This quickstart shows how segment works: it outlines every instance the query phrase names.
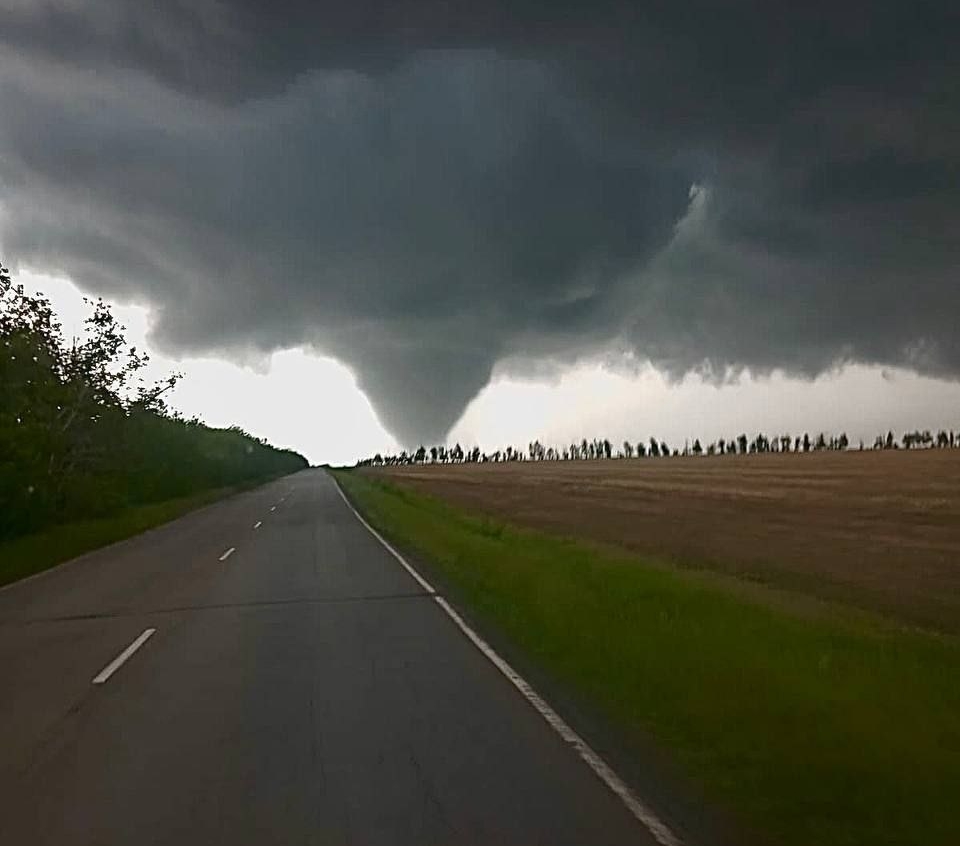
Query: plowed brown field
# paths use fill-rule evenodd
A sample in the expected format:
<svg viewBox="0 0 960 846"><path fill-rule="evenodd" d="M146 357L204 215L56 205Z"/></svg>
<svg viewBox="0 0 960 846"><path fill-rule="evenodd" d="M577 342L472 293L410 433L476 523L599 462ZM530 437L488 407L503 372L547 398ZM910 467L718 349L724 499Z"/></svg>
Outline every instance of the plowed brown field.
<svg viewBox="0 0 960 846"><path fill-rule="evenodd" d="M710 569L891 615L908 622L951 632L960 632L960 450L935 450L706 457L585 462L528 462L507 464L411 466L370 471L472 510L538 529L624 547L644 555L687 566Z"/></svg>

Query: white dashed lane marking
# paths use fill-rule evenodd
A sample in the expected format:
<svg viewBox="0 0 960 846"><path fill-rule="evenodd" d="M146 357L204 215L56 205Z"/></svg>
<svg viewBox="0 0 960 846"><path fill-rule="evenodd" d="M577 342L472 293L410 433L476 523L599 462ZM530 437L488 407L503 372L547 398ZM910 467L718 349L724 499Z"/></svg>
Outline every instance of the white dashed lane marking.
<svg viewBox="0 0 960 846"><path fill-rule="evenodd" d="M93 684L99 685L105 683L137 650L157 631L153 628L148 628L142 633L118 656L99 673L92 681Z"/></svg>

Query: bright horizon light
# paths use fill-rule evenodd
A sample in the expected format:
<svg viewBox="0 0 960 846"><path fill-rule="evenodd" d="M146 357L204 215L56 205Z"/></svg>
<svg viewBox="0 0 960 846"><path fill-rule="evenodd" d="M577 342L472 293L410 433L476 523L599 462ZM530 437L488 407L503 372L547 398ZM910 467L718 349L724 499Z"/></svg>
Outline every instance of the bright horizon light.
<svg viewBox="0 0 960 846"><path fill-rule="evenodd" d="M960 384L922 377L904 370L854 365L807 382L778 373L764 379L746 375L736 383L718 387L693 375L673 385L650 366L630 374L613 371L599 363L584 362L570 367L550 382L498 376L474 398L446 440L491 451L511 445L524 451L532 440L561 447L584 438L608 438L618 449L625 438L635 443L653 436L678 448L698 437L704 443L741 433L847 432L853 447L861 440L869 447L879 432L946 428L960 430ZM149 378L160 378L172 371L182 371L185 377L169 397L170 405L186 417L196 416L212 427L236 425L276 446L298 450L314 464L349 464L376 453L400 452L397 442L383 427L351 371L341 363L301 347L275 352L256 367L209 356L174 358L159 353L149 344L150 310L148 306L110 302L115 314L125 327L128 342L150 353ZM68 279L25 271L14 275L29 291L41 290L51 299L67 338L80 333L87 309L81 291Z"/></svg>

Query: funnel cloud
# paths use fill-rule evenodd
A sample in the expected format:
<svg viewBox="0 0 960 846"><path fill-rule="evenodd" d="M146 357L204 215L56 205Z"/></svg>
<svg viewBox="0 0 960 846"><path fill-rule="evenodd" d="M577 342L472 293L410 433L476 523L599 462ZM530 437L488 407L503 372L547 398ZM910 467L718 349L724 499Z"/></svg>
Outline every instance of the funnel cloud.
<svg viewBox="0 0 960 846"><path fill-rule="evenodd" d="M68 275L85 290L154 308L153 342L165 352L250 357L304 344L347 363L386 427L405 445L442 440L500 362L567 360L617 349L677 377L694 370L723 377L744 368L812 376L843 363L895 365L954 380L960 373L960 279L960 63L951 37L960 22L947 2L844 4L607 2L583 4L350 3L350 11L324 12L322 4L227 2L132 4L115 0L0 0L0 248L7 263Z"/></svg>

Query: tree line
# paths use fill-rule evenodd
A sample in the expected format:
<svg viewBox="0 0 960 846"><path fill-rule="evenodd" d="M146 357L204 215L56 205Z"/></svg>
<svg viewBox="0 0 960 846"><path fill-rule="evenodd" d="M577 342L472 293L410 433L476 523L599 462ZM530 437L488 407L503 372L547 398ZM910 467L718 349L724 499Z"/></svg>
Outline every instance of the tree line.
<svg viewBox="0 0 960 846"><path fill-rule="evenodd" d="M459 443L452 447L445 446L421 447L412 452L402 451L398 454L378 454L357 462L358 466L383 466L431 463L485 463L492 462L596 460L776 453L806 453L828 451L846 451L852 448L847 434L831 435L822 432L811 437L809 433L798 435L783 434L771 437L761 433L752 438L743 433L729 439L721 438L704 445L699 438L686 442L682 448L672 447L665 441L654 437L636 442L625 440L618 448L608 439L583 440L562 447L546 446L538 440L529 443L526 451L512 446L486 454L477 447L464 451ZM891 431L875 439L872 449L960 448L960 432L941 430L935 435L927 430L906 433L898 440ZM862 440L856 449L865 450Z"/></svg>
<svg viewBox="0 0 960 846"><path fill-rule="evenodd" d="M156 502L214 488L246 484L306 468L308 462L296 452L278 449L236 427L215 429L171 411L164 398L182 376L176 373L158 382L147 382L142 375L149 356L126 343L123 329L105 302L85 300L91 308L81 337L67 341L49 300L41 294L31 295L11 280L8 270L0 265L0 541L69 520L108 515L126 506Z"/></svg>

